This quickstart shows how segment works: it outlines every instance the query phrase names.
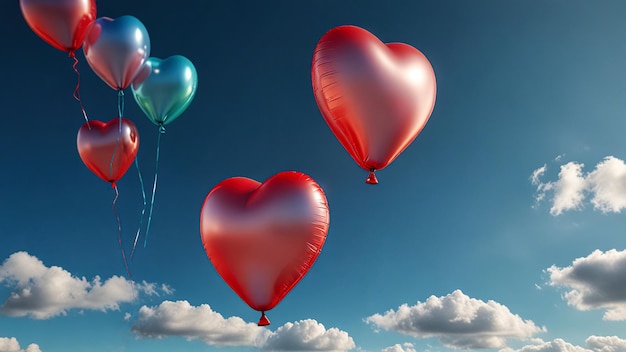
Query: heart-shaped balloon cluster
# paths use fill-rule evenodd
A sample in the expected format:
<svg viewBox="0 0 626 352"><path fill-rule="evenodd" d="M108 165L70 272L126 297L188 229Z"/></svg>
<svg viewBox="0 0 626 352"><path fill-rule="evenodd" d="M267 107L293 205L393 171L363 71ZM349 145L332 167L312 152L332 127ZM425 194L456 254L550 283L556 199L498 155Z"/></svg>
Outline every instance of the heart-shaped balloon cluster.
<svg viewBox="0 0 626 352"><path fill-rule="evenodd" d="M115 183L122 177L135 159L139 143L139 135L134 124L124 117L124 90L137 80L133 93L139 105L149 119L159 126L155 164L158 165L161 135L165 130L164 125L171 123L185 111L193 99L197 86L197 75L194 65L180 54L164 60L149 57L151 48L149 35L144 25L134 16L122 16L115 19L107 17L96 18L96 0L19 0L25 20L34 32L51 45L61 50L69 51L78 80L73 96L79 103L86 122L79 131L77 141L79 155L86 166L100 178L112 184L116 191L113 207L114 211L118 193ZM89 120L80 96L80 74L77 67L79 61L74 51L82 46L87 63L102 81L118 92L118 129L114 128L114 121L107 123ZM158 166L155 170L149 214L145 232L146 240L150 227L157 184ZM142 177L139 173L144 201L144 208L141 213L140 225L135 237L131 257L140 233L147 204ZM121 247L121 228L118 216L118 238ZM120 249L126 265L124 249Z"/></svg>
<svg viewBox="0 0 626 352"><path fill-rule="evenodd" d="M207 196L202 207L200 222L201 237L206 252L215 269L232 289L252 308L263 313L259 325L270 324L264 313L276 306L283 298L305 275L318 257L326 238L329 224L329 211L325 195L317 183L307 175L297 172L280 172L262 183L243 177L230 178L216 185Z"/></svg>
<svg viewBox="0 0 626 352"><path fill-rule="evenodd" d="M306 274L318 257L325 242L329 226L329 208L323 190L311 177L299 172L280 172L261 183L245 177L229 178L216 185L207 195L201 209L200 224L201 239L208 258L226 283L252 308L263 313L258 325L269 325L265 312L275 307ZM402 43L385 44L366 30L353 26L341 26L328 31L319 41L314 52L311 73L314 96L323 117L333 133L359 166L370 172L366 182L373 184L378 182L374 173L390 164L421 132L433 111L436 93L436 78L428 59L417 49ZM188 108L196 93L198 76L195 67L186 57L175 55L163 60L150 57L150 40L146 29L140 21L131 16L95 18L95 0L20 0L22 11L29 26L48 43L61 50L69 51L71 56L82 44L86 59L95 73L122 97L124 89L132 85L133 96L145 115L164 132L164 126L174 121ZM123 116L120 108L120 117L106 123L94 120L86 122L78 131L77 144L80 157L88 168L102 179L115 185L134 161L139 145L139 134L134 124ZM153 192L156 187L155 173Z"/></svg>

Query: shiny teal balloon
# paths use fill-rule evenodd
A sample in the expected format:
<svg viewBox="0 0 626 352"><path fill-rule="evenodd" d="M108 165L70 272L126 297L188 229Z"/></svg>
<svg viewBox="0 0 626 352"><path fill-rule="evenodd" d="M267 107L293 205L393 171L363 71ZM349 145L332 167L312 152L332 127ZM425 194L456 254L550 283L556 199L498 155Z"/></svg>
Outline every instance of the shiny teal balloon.
<svg viewBox="0 0 626 352"><path fill-rule="evenodd" d="M169 124L181 115L189 106L195 95L198 83L197 72L191 61L180 55L175 55L163 60L151 57L147 60L142 71L132 85L132 91L136 102L148 118L159 127Z"/></svg>

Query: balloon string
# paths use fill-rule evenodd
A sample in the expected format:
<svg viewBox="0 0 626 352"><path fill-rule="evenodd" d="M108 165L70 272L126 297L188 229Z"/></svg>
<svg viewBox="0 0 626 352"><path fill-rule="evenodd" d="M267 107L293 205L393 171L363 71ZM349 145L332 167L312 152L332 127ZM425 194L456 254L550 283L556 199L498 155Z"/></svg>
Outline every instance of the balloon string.
<svg viewBox="0 0 626 352"><path fill-rule="evenodd" d="M110 177L113 178L113 166L115 158L119 144L122 132L122 121L124 110L124 94L123 90L118 90L118 107L119 127L119 131L118 135L116 139L116 143L113 151L110 163Z"/></svg>
<svg viewBox="0 0 626 352"><path fill-rule="evenodd" d="M130 257L130 260L132 260L135 250L138 239L140 235L140 231L142 226L143 226L143 221L146 209L147 202L146 201L146 197L145 188L141 172L139 168L138 162L138 158L136 156L135 160L135 164L138 174L139 180L141 185L141 189L143 198L143 208L141 214L139 226L137 230L132 249ZM144 247L145 249L145 245L144 243Z"/></svg>
<svg viewBox="0 0 626 352"><path fill-rule="evenodd" d="M89 129L91 129L90 127L89 120L87 114L80 97L80 84L81 78L80 73L77 67L79 61L74 52L72 50L68 56L74 60L72 67L77 76L77 83L75 88L73 94L74 99L78 101L83 115Z"/></svg>
<svg viewBox="0 0 626 352"><path fill-rule="evenodd" d="M116 218L118 226L118 240L120 247L124 264L129 278L132 280L132 278L126 258L125 252L123 246L121 234L121 221L116 205L119 195L118 189L116 184L112 181L112 186L115 191L115 197L112 203L112 208Z"/></svg>
<svg viewBox="0 0 626 352"><path fill-rule="evenodd" d="M147 225L146 231L146 235L144 241L144 248L146 248L148 235L152 218L154 203L156 190L157 186L158 170L160 151L161 135L165 133L165 127L162 125L159 126L159 131L157 139L156 155L155 166L155 171L152 190L150 207Z"/></svg>

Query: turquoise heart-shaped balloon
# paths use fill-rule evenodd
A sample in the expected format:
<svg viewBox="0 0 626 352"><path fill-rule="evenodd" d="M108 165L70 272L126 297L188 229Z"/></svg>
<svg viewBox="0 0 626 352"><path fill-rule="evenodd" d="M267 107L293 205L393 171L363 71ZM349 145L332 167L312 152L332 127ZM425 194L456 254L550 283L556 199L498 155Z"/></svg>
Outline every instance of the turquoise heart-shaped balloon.
<svg viewBox="0 0 626 352"><path fill-rule="evenodd" d="M151 57L147 60L142 71L132 85L132 91L136 102L149 119L158 126L163 126L169 124L182 114L190 104L194 97L197 89L197 72L191 61L180 55L175 55L163 60Z"/></svg>

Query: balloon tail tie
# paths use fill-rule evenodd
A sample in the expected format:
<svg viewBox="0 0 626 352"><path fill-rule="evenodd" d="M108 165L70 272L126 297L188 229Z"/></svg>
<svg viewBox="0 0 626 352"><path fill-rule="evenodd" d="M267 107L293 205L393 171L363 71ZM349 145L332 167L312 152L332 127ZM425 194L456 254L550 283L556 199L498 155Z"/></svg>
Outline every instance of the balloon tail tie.
<svg viewBox="0 0 626 352"><path fill-rule="evenodd" d="M136 156L135 161L135 165L137 170L142 192L143 202L143 206L141 214L139 226L137 230L132 249L130 257L130 260L132 260L140 234L140 231L143 225L143 221L145 214L147 202L146 201L146 197L145 188L142 175L138 163L138 159Z"/></svg>
<svg viewBox="0 0 626 352"><path fill-rule="evenodd" d="M270 325L270 322L266 315L264 311L262 311L262 315L258 323L258 326L265 326Z"/></svg>
<svg viewBox="0 0 626 352"><path fill-rule="evenodd" d="M157 139L156 153L155 164L155 171L152 190L150 206L149 214L147 223L146 234L144 240L144 249L147 244L147 240L151 223L156 192L157 186L158 172L158 168L160 153L161 135L165 133L165 129L163 125L159 125L159 131Z"/></svg>
<svg viewBox="0 0 626 352"><path fill-rule="evenodd" d="M75 88L73 94L74 99L78 101L84 118L86 122L89 129L91 129L86 111L83 105L80 95L80 86L81 78L80 73L77 67L79 61L76 56L74 51L71 51L68 56L74 60L72 67L77 76L77 83Z"/></svg>
<svg viewBox="0 0 626 352"><path fill-rule="evenodd" d="M368 176L365 182L368 184L372 184L373 185L378 184L378 181L375 175L375 173L376 169L371 168Z"/></svg>
<svg viewBox="0 0 626 352"><path fill-rule="evenodd" d="M112 181L112 186L115 191L115 197L112 203L112 208L117 221L118 227L118 240L122 256L123 261L127 272L128 277L132 280L132 278L126 258L125 252L123 246L121 232L121 220L117 208L116 204L119 196L119 192L116 184Z"/></svg>

